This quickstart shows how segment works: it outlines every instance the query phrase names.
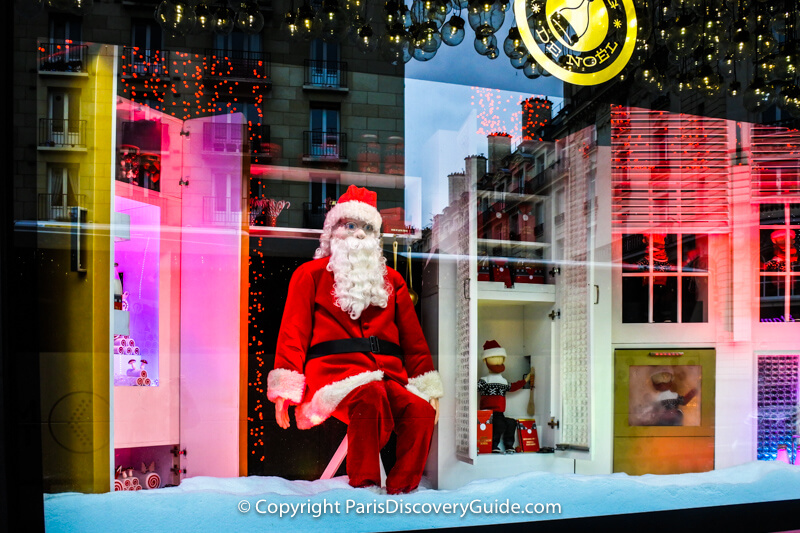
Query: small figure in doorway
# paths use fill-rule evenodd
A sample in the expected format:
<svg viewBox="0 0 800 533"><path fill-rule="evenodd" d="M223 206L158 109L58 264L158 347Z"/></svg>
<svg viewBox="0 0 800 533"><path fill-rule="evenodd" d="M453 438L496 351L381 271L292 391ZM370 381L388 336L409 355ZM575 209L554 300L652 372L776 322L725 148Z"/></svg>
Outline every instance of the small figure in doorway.
<svg viewBox="0 0 800 533"><path fill-rule="evenodd" d="M697 390L693 389L682 396L673 390L673 374L668 371L661 371L655 373L650 377L654 388L658 393L656 396L656 402L654 406L654 422L650 425L663 426L683 426L683 413L680 408L688 404L697 395Z"/></svg>
<svg viewBox="0 0 800 533"><path fill-rule="evenodd" d="M527 379L527 373L522 379L510 384L502 374L505 370L504 362L507 355L505 350L495 339L484 342L483 349L483 360L490 373L478 380L478 391L480 395L480 409L492 410L492 453L504 453L500 446L501 439L507 455L515 452L514 444L517 428L517 420L505 416L506 402L506 394L523 388Z"/></svg>

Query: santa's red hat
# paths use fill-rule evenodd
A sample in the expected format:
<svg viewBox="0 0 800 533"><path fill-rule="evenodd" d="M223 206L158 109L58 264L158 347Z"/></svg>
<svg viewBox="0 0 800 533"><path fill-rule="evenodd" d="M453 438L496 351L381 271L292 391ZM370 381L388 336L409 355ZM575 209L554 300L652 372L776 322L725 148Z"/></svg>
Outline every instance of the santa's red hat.
<svg viewBox="0 0 800 533"><path fill-rule="evenodd" d="M354 185L350 185L346 192L340 197L338 203L327 213L324 225L324 230L332 229L339 221L347 219L352 219L371 224L379 231L382 223L382 219L377 209L377 193Z"/></svg>
<svg viewBox="0 0 800 533"><path fill-rule="evenodd" d="M484 343L483 348L483 352L482 359L499 356L506 357L507 355L506 350L500 346L500 344L495 340L489 340Z"/></svg>

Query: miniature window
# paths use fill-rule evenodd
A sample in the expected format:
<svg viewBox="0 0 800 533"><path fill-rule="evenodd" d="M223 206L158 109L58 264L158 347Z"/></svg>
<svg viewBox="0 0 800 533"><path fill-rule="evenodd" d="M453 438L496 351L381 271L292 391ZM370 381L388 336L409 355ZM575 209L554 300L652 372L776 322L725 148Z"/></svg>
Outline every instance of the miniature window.
<svg viewBox="0 0 800 533"><path fill-rule="evenodd" d="M622 323L708 323L709 292L708 236L699 234L677 234L650 233L646 234L624 234L622 241L622 301Z"/></svg>
<svg viewBox="0 0 800 533"><path fill-rule="evenodd" d="M760 299L760 322L796 322L800 316L800 264L797 257L797 249L800 242L800 204L784 204L764 204L760 206L759 213L760 259L759 291Z"/></svg>

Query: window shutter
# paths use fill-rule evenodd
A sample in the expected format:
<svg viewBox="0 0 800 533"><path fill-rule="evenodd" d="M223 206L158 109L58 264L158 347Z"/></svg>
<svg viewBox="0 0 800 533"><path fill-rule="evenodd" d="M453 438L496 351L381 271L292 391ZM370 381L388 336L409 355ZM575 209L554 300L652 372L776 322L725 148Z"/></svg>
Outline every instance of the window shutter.
<svg viewBox="0 0 800 533"><path fill-rule="evenodd" d="M791 198L800 199L800 131L785 128L760 125L752 125L751 140L752 189L754 198L774 198L783 201Z"/></svg>
<svg viewBox="0 0 800 533"><path fill-rule="evenodd" d="M676 233L727 233L730 228L729 192L730 172L727 120L617 106L612 106L612 174L613 192L612 223L614 231L620 233L636 233L653 231Z"/></svg>

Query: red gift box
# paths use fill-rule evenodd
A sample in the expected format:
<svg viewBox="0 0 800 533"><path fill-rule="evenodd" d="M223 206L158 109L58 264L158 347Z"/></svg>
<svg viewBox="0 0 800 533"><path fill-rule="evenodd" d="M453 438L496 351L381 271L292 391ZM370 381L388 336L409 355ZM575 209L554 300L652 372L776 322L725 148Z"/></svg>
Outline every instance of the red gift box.
<svg viewBox="0 0 800 533"><path fill-rule="evenodd" d="M530 263L521 262L513 267L514 272L513 277L514 283L543 284L545 281L544 272L544 268Z"/></svg>
<svg viewBox="0 0 800 533"><path fill-rule="evenodd" d="M518 425L520 448L523 453L537 452L540 448L535 420L536 419L518 419Z"/></svg>
<svg viewBox="0 0 800 533"><path fill-rule="evenodd" d="M507 260L494 260L492 263L492 279L496 282L503 282L507 288L513 287L513 281L511 269Z"/></svg>
<svg viewBox="0 0 800 533"><path fill-rule="evenodd" d="M491 419L493 414L493 410L478 410L477 442L478 454L490 454L492 451L492 428Z"/></svg>
<svg viewBox="0 0 800 533"><path fill-rule="evenodd" d="M478 273L477 277L478 281L491 281L492 278L491 273L492 275L491 269L492 270L488 257L484 256L480 256L478 263Z"/></svg>

